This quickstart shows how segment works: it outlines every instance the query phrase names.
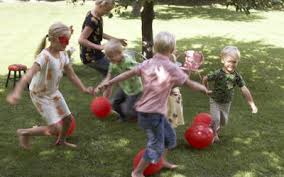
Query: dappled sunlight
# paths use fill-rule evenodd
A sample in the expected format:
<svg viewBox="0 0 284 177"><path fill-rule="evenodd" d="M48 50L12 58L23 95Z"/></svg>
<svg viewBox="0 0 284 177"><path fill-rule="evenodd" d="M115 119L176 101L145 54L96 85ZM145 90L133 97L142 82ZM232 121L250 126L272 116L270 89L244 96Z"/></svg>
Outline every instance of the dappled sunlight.
<svg viewBox="0 0 284 177"><path fill-rule="evenodd" d="M182 164L179 164L178 169L182 170L186 170L187 166Z"/></svg>
<svg viewBox="0 0 284 177"><path fill-rule="evenodd" d="M234 9L219 5L207 6L180 6L172 5L168 6L165 5L156 7L156 19L166 20L175 19L199 18L215 20L234 21L243 21L247 22L252 21L265 19L265 17L263 16L258 15L258 13L253 13L253 12L249 15L243 14L245 13L236 12Z"/></svg>
<svg viewBox="0 0 284 177"><path fill-rule="evenodd" d="M237 172L237 173L232 176L234 177L257 177L258 175L253 172L245 171L241 171Z"/></svg>
<svg viewBox="0 0 284 177"><path fill-rule="evenodd" d="M66 150L64 152L64 159L66 160L70 160L74 159L75 155L74 151Z"/></svg>
<svg viewBox="0 0 284 177"><path fill-rule="evenodd" d="M10 157L5 157L0 160L2 164L4 164L8 163L13 160L15 160Z"/></svg>
<svg viewBox="0 0 284 177"><path fill-rule="evenodd" d="M4 88L0 88L0 94L5 92L5 89Z"/></svg>
<svg viewBox="0 0 284 177"><path fill-rule="evenodd" d="M248 145L252 144L253 139L251 138L244 138L234 137L232 141L236 143L245 144L243 145Z"/></svg>
<svg viewBox="0 0 284 177"><path fill-rule="evenodd" d="M283 68L279 66L276 66L276 69L279 71L283 71ZM278 77L280 78L279 75Z"/></svg>
<svg viewBox="0 0 284 177"><path fill-rule="evenodd" d="M197 49L202 47L204 45L202 44L192 44L192 48L196 48Z"/></svg>
<svg viewBox="0 0 284 177"><path fill-rule="evenodd" d="M284 168L281 164L281 157L273 152L272 152L265 151L261 153L268 159L270 165L279 170L283 170Z"/></svg>
<svg viewBox="0 0 284 177"><path fill-rule="evenodd" d="M238 156L242 153L238 150L234 150L233 152L233 156Z"/></svg>
<svg viewBox="0 0 284 177"><path fill-rule="evenodd" d="M258 72L257 71L256 69L252 68L251 72L254 73Z"/></svg>
<svg viewBox="0 0 284 177"><path fill-rule="evenodd" d="M188 177L182 174L175 174L171 177Z"/></svg>
<svg viewBox="0 0 284 177"><path fill-rule="evenodd" d="M48 156L55 155L56 153L55 149L48 149L50 150L45 150L40 152L39 155L41 157L45 157L46 158Z"/></svg>
<svg viewBox="0 0 284 177"><path fill-rule="evenodd" d="M236 21L249 22L262 20L267 18L266 17L257 12L254 11L249 15L244 14L246 13L236 12L234 8L226 8L226 6L219 5L215 5L192 6L188 5L189 6L178 5L157 5L153 8L155 8L155 19L159 20L163 20L184 19L188 19L197 18L213 20L228 21ZM130 9L130 8L123 10L123 11L119 17L121 18L128 19L137 19L140 17L135 17L131 14Z"/></svg>
<svg viewBox="0 0 284 177"><path fill-rule="evenodd" d="M124 147L128 145L129 145L130 142L129 139L123 138L118 139L116 142L113 142L113 146L116 148L119 148Z"/></svg>
<svg viewBox="0 0 284 177"><path fill-rule="evenodd" d="M255 130L251 130L250 133L251 134L255 137L253 138L261 138L261 133L259 131Z"/></svg>

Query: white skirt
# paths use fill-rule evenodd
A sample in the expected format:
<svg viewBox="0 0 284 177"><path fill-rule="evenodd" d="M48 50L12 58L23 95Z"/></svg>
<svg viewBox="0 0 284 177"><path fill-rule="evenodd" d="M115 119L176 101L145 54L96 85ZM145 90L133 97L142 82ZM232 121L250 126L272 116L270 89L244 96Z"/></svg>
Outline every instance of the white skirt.
<svg viewBox="0 0 284 177"><path fill-rule="evenodd" d="M63 96L58 89L56 92L50 95L37 96L37 95L31 92L30 91L30 96L33 103L43 118L45 118L46 121L48 125L54 124L56 123L65 117L71 114L71 113L65 101Z"/></svg>

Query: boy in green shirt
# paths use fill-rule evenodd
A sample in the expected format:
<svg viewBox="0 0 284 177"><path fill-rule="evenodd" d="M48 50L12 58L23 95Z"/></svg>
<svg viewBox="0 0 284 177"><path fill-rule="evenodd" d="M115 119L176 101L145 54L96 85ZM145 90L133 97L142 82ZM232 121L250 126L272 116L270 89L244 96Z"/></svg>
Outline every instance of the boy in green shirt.
<svg viewBox="0 0 284 177"><path fill-rule="evenodd" d="M238 48L234 46L226 46L221 53L221 60L224 65L222 69L215 70L215 71L210 73L203 78L203 83L208 89L208 81L214 82L213 92L210 96L210 112L213 118L213 123L212 127L214 132L214 141L219 141L219 137L218 134L220 130L220 124L225 125L228 121L228 117L232 100L234 93L234 87L237 85L241 90L242 94L243 94L252 110L252 113L257 113L258 110L254 102L251 94L249 90L246 86L244 81L241 75L236 71L237 65L240 59L240 52Z"/></svg>
<svg viewBox="0 0 284 177"><path fill-rule="evenodd" d="M119 120L126 121L136 117L136 112L134 106L139 97L143 90L141 78L136 76L124 81L119 83L119 87L114 95L112 99L112 105L113 109L120 115ZM101 84L112 79L114 77L122 73L131 69L138 64L133 57L123 52L123 48L120 42L116 40L111 40L104 46L105 54L109 58L110 62L108 74L104 80ZM104 92L104 96L109 97L111 96L112 89L110 88Z"/></svg>

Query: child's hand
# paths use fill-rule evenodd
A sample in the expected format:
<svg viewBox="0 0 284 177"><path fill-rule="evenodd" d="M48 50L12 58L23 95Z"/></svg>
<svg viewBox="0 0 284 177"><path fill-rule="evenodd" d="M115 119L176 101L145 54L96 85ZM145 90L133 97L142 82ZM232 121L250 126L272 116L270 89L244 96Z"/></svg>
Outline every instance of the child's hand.
<svg viewBox="0 0 284 177"><path fill-rule="evenodd" d="M82 92L92 95L93 95L94 89L93 87L89 87L87 88Z"/></svg>
<svg viewBox="0 0 284 177"><path fill-rule="evenodd" d="M96 89L98 92L102 92L107 89L107 87L111 86L111 84L108 80L108 82L105 82L98 86Z"/></svg>
<svg viewBox="0 0 284 177"><path fill-rule="evenodd" d="M14 92L10 94L9 94L6 99L6 100L9 104L14 105L18 104L19 101L21 97L20 96L20 95Z"/></svg>
<svg viewBox="0 0 284 177"><path fill-rule="evenodd" d="M254 114L256 114L258 111L258 109L254 103L253 103L249 106L251 106L252 112Z"/></svg>
<svg viewBox="0 0 284 177"><path fill-rule="evenodd" d="M101 44L100 46L99 44L98 50L104 50L104 48L105 44Z"/></svg>
<svg viewBox="0 0 284 177"><path fill-rule="evenodd" d="M127 40L125 39L118 39L120 42L124 47L127 46Z"/></svg>
<svg viewBox="0 0 284 177"><path fill-rule="evenodd" d="M98 93L101 91L99 87L101 87L99 86L95 88L94 87L93 94L94 95L100 94Z"/></svg>
<svg viewBox="0 0 284 177"><path fill-rule="evenodd" d="M210 90L206 89L205 93L207 94L205 95L209 95L208 96L212 94L212 90Z"/></svg>

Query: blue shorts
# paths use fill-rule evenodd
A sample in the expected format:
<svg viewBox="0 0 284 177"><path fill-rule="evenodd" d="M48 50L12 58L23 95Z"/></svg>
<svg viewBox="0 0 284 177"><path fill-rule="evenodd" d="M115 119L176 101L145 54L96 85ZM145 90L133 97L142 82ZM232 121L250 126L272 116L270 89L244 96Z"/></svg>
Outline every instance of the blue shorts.
<svg viewBox="0 0 284 177"><path fill-rule="evenodd" d="M105 77L107 75L108 71L109 63L110 63L107 57L105 56L99 59L93 60L90 62L85 64L88 65L90 67L95 69Z"/></svg>
<svg viewBox="0 0 284 177"><path fill-rule="evenodd" d="M159 161L165 149L171 149L175 147L176 145L176 134L175 130L170 124L164 115L157 113L148 113L138 112L138 123L141 128L146 131L147 137L147 145L146 150L144 154L144 160L151 163L155 163Z"/></svg>

